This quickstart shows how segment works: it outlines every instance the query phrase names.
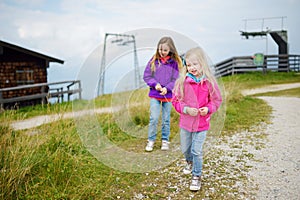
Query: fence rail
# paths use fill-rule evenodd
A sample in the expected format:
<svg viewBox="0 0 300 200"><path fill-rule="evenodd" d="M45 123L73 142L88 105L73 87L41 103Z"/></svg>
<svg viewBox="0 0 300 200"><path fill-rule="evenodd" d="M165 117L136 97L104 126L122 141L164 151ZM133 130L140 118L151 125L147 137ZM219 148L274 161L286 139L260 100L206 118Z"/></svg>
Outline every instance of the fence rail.
<svg viewBox="0 0 300 200"><path fill-rule="evenodd" d="M232 75L238 73L242 73L256 71L266 72L267 71L276 71L283 72L296 71L300 71L300 55L291 55L288 54L284 55L265 55L263 65L255 65L252 56L247 56L233 57L216 64L215 67L216 75L219 76L223 76Z"/></svg>
<svg viewBox="0 0 300 200"><path fill-rule="evenodd" d="M59 101L63 102L64 100L64 96L67 95L68 101L70 101L72 95L78 94L78 98L81 99L81 91L82 93L81 82L78 80L72 80L70 81L66 81L47 83L41 83L35 84L25 85L14 87L4 88L0 89L0 105L2 109L5 103L11 103L27 101L37 99L41 99L41 103L43 104L48 100L52 98L57 98L58 103ZM9 98L3 98L2 92L6 92L11 91L22 90L30 88L35 88L37 87L41 88L41 89L40 93L33 94L29 95L20 96Z"/></svg>

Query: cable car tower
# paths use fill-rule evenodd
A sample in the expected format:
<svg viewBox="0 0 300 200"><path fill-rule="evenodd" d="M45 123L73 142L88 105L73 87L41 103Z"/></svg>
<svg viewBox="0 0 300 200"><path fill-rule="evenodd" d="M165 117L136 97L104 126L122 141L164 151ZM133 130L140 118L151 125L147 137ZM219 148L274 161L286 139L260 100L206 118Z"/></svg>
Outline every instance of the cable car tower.
<svg viewBox="0 0 300 200"><path fill-rule="evenodd" d="M281 64L283 66L287 64L286 58L284 58L285 55L288 56L288 41L287 30L284 30L284 21L287 17L285 16L283 17L262 18L256 19L245 19L245 30L243 31L239 31L241 32L241 36L246 37L244 38L249 39L249 37L256 37L260 36L261 37L265 37L269 34L276 43L278 45L279 63L278 67L280 68ZM277 20L277 24L280 19L281 23L281 29L279 30L272 30L272 28L266 26L271 23L269 22L273 21ZM255 22L256 24L260 23L261 28L255 31L247 31L250 22Z"/></svg>
<svg viewBox="0 0 300 200"><path fill-rule="evenodd" d="M139 67L137 53L136 47L136 43L135 36L133 35L124 34L106 33L105 36L104 40L104 44L101 62L100 70L99 74L98 87L97 95L103 95L104 93L104 83L105 77L106 57L106 52L107 40L109 36L112 36L116 38L116 39L111 41L111 43L114 43L118 45L119 46L125 46L133 42L134 65L135 77L135 88L139 88L141 83L140 79Z"/></svg>

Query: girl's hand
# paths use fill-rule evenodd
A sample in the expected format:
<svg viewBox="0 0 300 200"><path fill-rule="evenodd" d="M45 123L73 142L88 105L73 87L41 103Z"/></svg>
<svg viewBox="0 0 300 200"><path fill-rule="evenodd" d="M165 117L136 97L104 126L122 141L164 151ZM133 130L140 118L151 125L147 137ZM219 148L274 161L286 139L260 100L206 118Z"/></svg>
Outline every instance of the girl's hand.
<svg viewBox="0 0 300 200"><path fill-rule="evenodd" d="M199 107L199 112L201 116L204 116L208 114L208 107L201 107L200 109Z"/></svg>
<svg viewBox="0 0 300 200"><path fill-rule="evenodd" d="M157 91L161 91L162 89L162 87L158 82L155 87L155 88Z"/></svg>
<svg viewBox="0 0 300 200"><path fill-rule="evenodd" d="M189 108L186 108L187 115L188 114L191 116L197 116L198 112L199 112L197 108L193 108L187 107Z"/></svg>
<svg viewBox="0 0 300 200"><path fill-rule="evenodd" d="M167 94L167 89L165 87L160 90L161 91L160 95L164 95Z"/></svg>

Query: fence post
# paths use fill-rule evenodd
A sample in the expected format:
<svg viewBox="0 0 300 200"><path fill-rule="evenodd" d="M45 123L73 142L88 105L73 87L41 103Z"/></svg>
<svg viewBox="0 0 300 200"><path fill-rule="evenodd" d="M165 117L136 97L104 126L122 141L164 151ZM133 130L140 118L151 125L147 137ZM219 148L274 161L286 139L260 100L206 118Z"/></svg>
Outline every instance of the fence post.
<svg viewBox="0 0 300 200"><path fill-rule="evenodd" d="M290 69L289 55L285 55L286 59L287 71L288 72L292 71Z"/></svg>
<svg viewBox="0 0 300 200"><path fill-rule="evenodd" d="M1 106L0 104L0 109L3 110L3 105L2 101L3 97L2 95L2 91L0 91L0 100L1 104L0 102Z"/></svg>
<svg viewBox="0 0 300 200"><path fill-rule="evenodd" d="M41 90L42 98L41 102L42 106L43 107L45 103L45 98L43 94L45 93L45 86L43 86L45 85L41 86Z"/></svg>
<svg viewBox="0 0 300 200"><path fill-rule="evenodd" d="M263 67L263 74L266 74L267 72L267 56L264 56Z"/></svg>
<svg viewBox="0 0 300 200"><path fill-rule="evenodd" d="M64 96L63 91L63 87L61 87L60 90L62 94L60 95L61 99L61 102L64 102Z"/></svg>
<svg viewBox="0 0 300 200"><path fill-rule="evenodd" d="M81 92L82 90L81 85L81 81L78 81L79 89L79 99L81 100L82 99Z"/></svg>
<svg viewBox="0 0 300 200"><path fill-rule="evenodd" d="M67 91L68 99L68 103L70 100L70 95L72 94L69 93L70 87L70 85L68 86L67 87L68 93ZM71 84L72 85L74 82Z"/></svg>

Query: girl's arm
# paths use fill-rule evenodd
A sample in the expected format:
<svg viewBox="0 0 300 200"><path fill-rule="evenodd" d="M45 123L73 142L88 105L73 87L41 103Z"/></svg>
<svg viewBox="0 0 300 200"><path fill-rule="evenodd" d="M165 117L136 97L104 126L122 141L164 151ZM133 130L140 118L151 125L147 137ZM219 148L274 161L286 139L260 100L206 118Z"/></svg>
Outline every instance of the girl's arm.
<svg viewBox="0 0 300 200"><path fill-rule="evenodd" d="M153 74L154 72L151 71L151 62L152 58L147 64L145 69L144 72L143 79L148 86L150 87L154 87L156 86L158 82L157 81L154 77Z"/></svg>
<svg viewBox="0 0 300 200"><path fill-rule="evenodd" d="M181 114L186 114L194 117L197 116L199 112L197 108L188 107L187 104L182 101L180 101L178 97L174 95L174 97L172 99L172 104L176 111Z"/></svg>
<svg viewBox="0 0 300 200"><path fill-rule="evenodd" d="M177 96L177 95L173 93L172 102L172 104L174 108L177 112L181 114L185 113L184 111L184 107L187 107L187 104L180 100L179 96Z"/></svg>
<svg viewBox="0 0 300 200"><path fill-rule="evenodd" d="M210 115L211 114L217 111L220 106L222 102L222 98L217 82L214 83L214 87L213 89L211 84L209 84L210 86L209 90L211 91L210 94L209 98L209 102L208 102L207 106L209 110Z"/></svg>
<svg viewBox="0 0 300 200"><path fill-rule="evenodd" d="M174 66L172 72L173 70L172 76L170 78L170 82L164 87L166 87L168 91L172 91L174 87L176 81L179 76L179 71L177 62Z"/></svg>

